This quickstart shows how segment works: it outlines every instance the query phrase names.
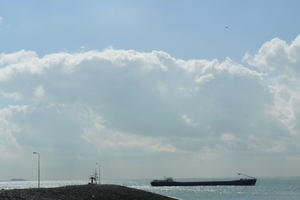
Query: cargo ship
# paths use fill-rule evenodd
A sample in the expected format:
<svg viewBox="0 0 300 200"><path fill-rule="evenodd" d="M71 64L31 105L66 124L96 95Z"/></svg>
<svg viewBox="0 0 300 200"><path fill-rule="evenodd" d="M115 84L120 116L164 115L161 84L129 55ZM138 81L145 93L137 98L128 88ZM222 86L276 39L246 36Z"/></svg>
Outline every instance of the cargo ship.
<svg viewBox="0 0 300 200"><path fill-rule="evenodd" d="M11 181L28 181L26 179L20 178L12 178Z"/></svg>
<svg viewBox="0 0 300 200"><path fill-rule="evenodd" d="M175 181L170 177L165 177L165 179L161 180L154 180L150 182L151 186L248 186L255 185L257 180L256 178L240 173L237 174L239 175L243 175L247 177L248 178L242 178L234 180L210 181L201 181L183 182Z"/></svg>

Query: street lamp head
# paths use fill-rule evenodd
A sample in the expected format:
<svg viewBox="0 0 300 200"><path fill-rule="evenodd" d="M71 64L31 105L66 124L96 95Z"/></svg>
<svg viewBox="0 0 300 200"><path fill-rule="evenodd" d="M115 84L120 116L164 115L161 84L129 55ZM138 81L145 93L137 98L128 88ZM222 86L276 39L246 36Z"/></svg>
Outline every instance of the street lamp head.
<svg viewBox="0 0 300 200"><path fill-rule="evenodd" d="M37 154L37 152L33 152L33 154Z"/></svg>

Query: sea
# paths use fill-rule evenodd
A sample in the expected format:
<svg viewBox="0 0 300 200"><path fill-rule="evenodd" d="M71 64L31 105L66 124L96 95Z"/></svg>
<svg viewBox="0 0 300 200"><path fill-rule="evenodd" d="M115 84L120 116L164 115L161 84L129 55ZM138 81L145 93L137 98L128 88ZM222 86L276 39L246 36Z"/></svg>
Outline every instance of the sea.
<svg viewBox="0 0 300 200"><path fill-rule="evenodd" d="M300 200L300 177L294 178L282 178L258 178L255 186L203 186L181 187L153 187L149 184L151 180L142 179L144 180L101 180L101 184L113 184L120 185L147 191L182 200L258 200ZM4 189L27 188L36 188L38 185L37 181L0 181L0 190ZM72 181L68 180L64 181L40 181L40 187L47 188L71 185L81 185L88 184L88 181L84 180Z"/></svg>

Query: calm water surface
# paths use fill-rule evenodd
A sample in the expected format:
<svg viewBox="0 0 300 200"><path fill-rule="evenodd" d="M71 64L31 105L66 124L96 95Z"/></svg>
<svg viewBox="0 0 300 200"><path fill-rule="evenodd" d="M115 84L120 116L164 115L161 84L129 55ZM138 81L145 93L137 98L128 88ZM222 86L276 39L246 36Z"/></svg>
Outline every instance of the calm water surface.
<svg viewBox="0 0 300 200"><path fill-rule="evenodd" d="M114 184L126 186L156 193L177 198L183 200L193 200L197 199L206 200L255 200L259 199L266 200L300 200L300 178L272 178L268 179L264 178L259 178L255 186L207 186L185 187L150 187L150 180L102 180L101 184ZM29 188L33 188L37 187L37 181L0 181L0 189ZM87 184L89 181L41 181L41 187L47 188L50 187L55 187L69 185L78 185Z"/></svg>

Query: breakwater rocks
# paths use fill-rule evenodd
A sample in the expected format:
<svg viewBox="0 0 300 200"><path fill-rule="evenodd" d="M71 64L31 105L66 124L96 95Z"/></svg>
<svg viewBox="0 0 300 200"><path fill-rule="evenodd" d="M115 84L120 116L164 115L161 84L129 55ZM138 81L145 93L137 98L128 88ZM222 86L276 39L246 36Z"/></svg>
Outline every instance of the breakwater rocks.
<svg viewBox="0 0 300 200"><path fill-rule="evenodd" d="M175 199L164 196L145 191L118 185L78 185L61 187L51 188L38 188L20 189L4 190L0 190L0 199L3 200L68 200L129 200L173 200Z"/></svg>

